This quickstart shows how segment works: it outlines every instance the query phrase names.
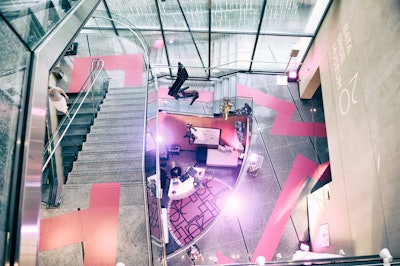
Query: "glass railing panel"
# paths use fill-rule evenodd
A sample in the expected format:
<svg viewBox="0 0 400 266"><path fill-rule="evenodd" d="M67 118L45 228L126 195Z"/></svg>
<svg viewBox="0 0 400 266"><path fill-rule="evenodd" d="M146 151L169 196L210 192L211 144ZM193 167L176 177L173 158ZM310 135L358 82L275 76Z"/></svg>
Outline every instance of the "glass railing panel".
<svg viewBox="0 0 400 266"><path fill-rule="evenodd" d="M195 101L192 105L190 105L191 101L191 99L185 99L175 100L168 98L160 98L159 101L159 107L161 111L174 113L185 114L196 115L209 116L213 116L213 103L205 102L199 102Z"/></svg>
<svg viewBox="0 0 400 266"><path fill-rule="evenodd" d="M60 1L40 0L38 1L3 1L0 4L0 11L9 23L13 26L16 31L29 47L32 49L51 31L55 28L55 27L81 0L66 0Z"/></svg>
<svg viewBox="0 0 400 266"><path fill-rule="evenodd" d="M162 195L159 162L159 148L157 142L157 128L158 106L157 79L150 79L147 86L146 124L145 149L144 158L145 156L145 174L147 189L147 199L149 220L151 241L151 255L153 261L165 261L165 256L164 231L162 223L164 221L161 200Z"/></svg>
<svg viewBox="0 0 400 266"><path fill-rule="evenodd" d="M178 114L195 115L203 116L208 117L213 117L221 115L224 103L224 99L214 101L206 102L199 102L195 101L191 106L191 99L177 100L166 98L159 98L159 110L165 112ZM239 112L241 108L242 108L247 104L252 108L253 103L252 98L240 97L232 97L228 99L232 106L230 111L231 115L235 115L235 112Z"/></svg>
<svg viewBox="0 0 400 266"><path fill-rule="evenodd" d="M104 67L104 62L100 60L95 59L92 64L92 68L89 76L76 96L73 103L69 106L68 115L64 115L58 123L56 129L52 132L50 130L52 119L47 120L48 132L46 135L45 143L47 143L44 150L44 165L42 169L43 173L42 178L42 202L46 203L49 206L57 205L56 192L57 192L59 171L57 171L57 160L62 160L62 157L57 157L61 152L61 143L67 134L75 120L79 118L80 115L91 115L90 112L92 113L92 121L96 114L108 88L109 77L103 69ZM79 151L81 143L77 142L73 139L69 139L65 138L65 141L69 142L70 146L75 146ZM47 117L51 117L49 113Z"/></svg>
<svg viewBox="0 0 400 266"><path fill-rule="evenodd" d="M125 28L126 30L121 32L120 37L129 40L129 43L132 47L133 51L137 51L134 53L142 54L144 55L145 65L146 69L150 66L149 57L149 46L146 42L141 31L140 31L128 20L124 17L119 16L116 14L112 14L111 18L102 11L95 11L92 16L87 22L85 26L86 27L85 32L96 32L102 35L104 34L104 30L95 30L100 25L108 25L112 24L117 28ZM110 34L115 34L115 30L108 32ZM90 28L93 25L97 25L96 27ZM124 44L128 46L128 42ZM126 51L121 51L122 54ZM129 49L127 46L125 49ZM150 72L150 76L153 74Z"/></svg>

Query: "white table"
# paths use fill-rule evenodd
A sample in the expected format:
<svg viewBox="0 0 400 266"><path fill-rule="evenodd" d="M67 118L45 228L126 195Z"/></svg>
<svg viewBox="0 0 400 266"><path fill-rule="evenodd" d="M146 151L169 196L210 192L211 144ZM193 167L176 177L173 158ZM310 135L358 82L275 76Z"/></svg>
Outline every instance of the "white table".
<svg viewBox="0 0 400 266"><path fill-rule="evenodd" d="M237 167L239 162L238 157L238 153L237 151L227 152L221 152L220 150L216 149L208 149L207 152L206 166L229 167Z"/></svg>
<svg viewBox="0 0 400 266"><path fill-rule="evenodd" d="M172 178L169 187L168 195L171 200L179 200L187 197L194 193L197 189L194 185L193 182L195 181L195 177L200 180L204 177L205 173L205 168L193 167L197 172L196 177L191 176L183 182L178 178Z"/></svg>

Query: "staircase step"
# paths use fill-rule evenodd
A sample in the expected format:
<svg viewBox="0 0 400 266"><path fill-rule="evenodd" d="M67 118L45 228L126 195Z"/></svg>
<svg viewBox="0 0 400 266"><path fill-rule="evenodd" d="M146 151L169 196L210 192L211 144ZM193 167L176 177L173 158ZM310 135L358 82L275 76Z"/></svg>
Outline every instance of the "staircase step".
<svg viewBox="0 0 400 266"><path fill-rule="evenodd" d="M145 105L145 98L136 98L138 97L130 98L121 96L120 98L106 98L103 103L102 106L103 107L106 105L121 105L123 104L128 105Z"/></svg>
<svg viewBox="0 0 400 266"><path fill-rule="evenodd" d="M85 140L85 136L64 136L60 143L61 146L77 146L81 145L84 140Z"/></svg>
<svg viewBox="0 0 400 266"><path fill-rule="evenodd" d="M97 117L99 118L106 119L113 119L117 117L122 118L128 119L139 118L144 118L144 110L138 110L134 112L127 112L121 113L117 111L103 112L99 112Z"/></svg>
<svg viewBox="0 0 400 266"><path fill-rule="evenodd" d="M142 101L141 104L136 104L128 103L122 104L106 105L101 108L102 113L113 112L117 111L120 112L130 112L140 110L144 110L145 108L145 106L142 99Z"/></svg>
<svg viewBox="0 0 400 266"><path fill-rule="evenodd" d="M138 145L130 140L131 141L120 141L116 143L115 141L106 142L104 141L101 143L101 150L109 152L114 151L122 151L120 152L127 151L142 151L142 145ZM99 147L99 143L91 143L85 142L87 143L83 143L82 150L83 151L87 152L92 151L97 151L100 149Z"/></svg>
<svg viewBox="0 0 400 266"><path fill-rule="evenodd" d="M130 123L123 124L106 122L107 121L101 121L95 125L92 126L90 131L95 134L103 133L115 133L119 134L124 133L128 134L135 133L143 133L144 121L136 121L138 122L129 121Z"/></svg>
<svg viewBox="0 0 400 266"><path fill-rule="evenodd" d="M142 126L143 128L144 123L143 119L126 119L122 118L110 119L105 119L97 118L91 128L93 129L98 128L108 127L109 128L113 127L130 126Z"/></svg>
<svg viewBox="0 0 400 266"><path fill-rule="evenodd" d="M108 93L105 99L111 99L125 97L132 99L131 98L143 99L144 97L145 99L146 93L145 91L140 91L140 92L132 90L118 90L120 91L115 91Z"/></svg>
<svg viewBox="0 0 400 266"><path fill-rule="evenodd" d="M62 155L68 156L72 156L77 155L79 151L79 147L75 146L65 146L63 147L62 148Z"/></svg>
<svg viewBox="0 0 400 266"><path fill-rule="evenodd" d="M73 122L73 124L76 125L83 125L92 124L94 119L92 114L78 114L74 117Z"/></svg>
<svg viewBox="0 0 400 266"><path fill-rule="evenodd" d="M101 173L119 172L117 173L124 172L141 171L142 167L142 165L141 161L123 161L106 163L104 162L81 162L78 160L74 162L73 171L75 172L79 172L79 174L86 173L96 173L103 172Z"/></svg>
<svg viewBox="0 0 400 266"><path fill-rule="evenodd" d="M111 172L103 173L105 172L81 173L75 173L74 170L68 175L68 180L67 184L86 184L106 182L116 182L123 183L127 182L131 183L133 182L142 184L143 180L143 176L141 171L123 172Z"/></svg>
<svg viewBox="0 0 400 266"><path fill-rule="evenodd" d="M93 133L93 132L87 135L86 139L88 143L90 142L94 142L101 143L102 141L107 142L113 142L115 143L121 141L131 141L131 143L138 141L142 142L142 138L143 134L142 133L143 129L139 128L138 127L137 132L133 131L128 133L126 132L112 132L112 130L108 131L109 132Z"/></svg>
<svg viewBox="0 0 400 266"><path fill-rule="evenodd" d="M110 162L114 161L133 160L138 158L141 157L141 151L138 151L130 150L122 152L123 151L109 151L99 148L98 150L94 151L82 151L79 153L79 157L78 157L80 162L89 161L95 161L99 162L102 161L106 161Z"/></svg>
<svg viewBox="0 0 400 266"><path fill-rule="evenodd" d="M65 133L65 135L70 136L74 136L85 135L90 131L90 127L83 125L70 125L70 126ZM66 128L62 128L61 132L63 132L64 134L64 129Z"/></svg>

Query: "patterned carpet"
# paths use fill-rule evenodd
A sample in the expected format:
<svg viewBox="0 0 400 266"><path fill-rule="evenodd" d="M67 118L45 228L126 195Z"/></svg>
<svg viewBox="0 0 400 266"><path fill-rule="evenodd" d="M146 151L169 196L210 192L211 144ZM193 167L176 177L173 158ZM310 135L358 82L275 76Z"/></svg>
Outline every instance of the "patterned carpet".
<svg viewBox="0 0 400 266"><path fill-rule="evenodd" d="M232 189L227 183L215 178L203 180L203 188L198 189L195 193L188 197L181 200L176 200L170 201L168 208L169 222L169 229L172 236L178 245L183 246L189 243L213 222L223 208L226 199Z"/></svg>

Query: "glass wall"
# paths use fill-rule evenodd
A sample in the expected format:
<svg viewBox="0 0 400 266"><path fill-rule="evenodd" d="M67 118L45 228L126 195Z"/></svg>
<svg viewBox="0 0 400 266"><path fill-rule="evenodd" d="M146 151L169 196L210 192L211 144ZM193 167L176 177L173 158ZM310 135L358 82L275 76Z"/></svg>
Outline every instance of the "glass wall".
<svg viewBox="0 0 400 266"><path fill-rule="evenodd" d="M71 1L67 0L58 1L41 0L37 1L23 1L26 3L21 3L21 1L6 1L0 4L0 11L4 17L12 26L21 39L33 50L48 33L56 27L56 26L80 0L75 0Z"/></svg>
<svg viewBox="0 0 400 266"><path fill-rule="evenodd" d="M304 55L317 31L331 0L309 1L289 0L285 1L277 0L257 0L235 1L216 0L180 1L152 1L140 0L128 2L121 0L106 0L107 5L110 12L126 19L133 25L142 32L150 47L158 50L160 61L156 63L169 67L174 67L179 60L187 67L191 67L192 78L197 74L199 78L208 77L208 73L200 69L218 66L239 67L240 70L282 74L287 70L287 65L291 64L290 68L297 69L300 65ZM291 58L293 46L300 50L295 59ZM221 74L211 71L211 76L215 77ZM117 31L122 32L123 28L120 24ZM174 73L165 72L174 76Z"/></svg>
<svg viewBox="0 0 400 266"><path fill-rule="evenodd" d="M47 87L49 72L62 53L68 48L71 37L83 23L81 19L86 17L97 4L96 0L82 1L63 0L15 1L10 0L0 2L0 59L2 63L0 67L0 157L0 264L11 265L17 264L24 265L36 263L36 249L38 241L39 223L41 167L43 158L43 145L45 133L45 120L47 96ZM67 14L79 8L81 16L72 18ZM52 34L51 42L45 38Z"/></svg>
<svg viewBox="0 0 400 266"><path fill-rule="evenodd" d="M12 244L13 238L8 239L7 232L12 231L12 227L16 225L16 217L13 211L17 203L15 199L18 194L16 190L19 181L17 177L21 174L17 170L18 161L17 157L19 153L20 138L19 123L23 114L22 110L25 103L26 95L26 86L30 62L30 51L24 46L7 25L5 21L0 18L0 39L7 40L8 45L2 45L0 49L0 87L0 188L0 264L4 265L8 258L7 252Z"/></svg>

